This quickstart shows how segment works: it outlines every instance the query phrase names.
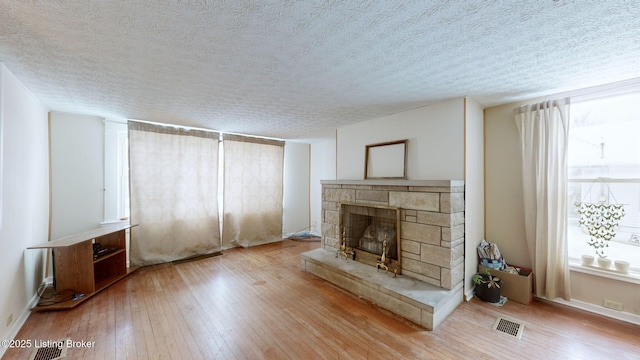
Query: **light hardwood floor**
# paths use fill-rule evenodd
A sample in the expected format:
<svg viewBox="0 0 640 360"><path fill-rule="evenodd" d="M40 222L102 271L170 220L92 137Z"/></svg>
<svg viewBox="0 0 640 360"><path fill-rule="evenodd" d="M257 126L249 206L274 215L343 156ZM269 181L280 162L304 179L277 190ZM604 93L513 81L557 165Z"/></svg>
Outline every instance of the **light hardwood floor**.
<svg viewBox="0 0 640 360"><path fill-rule="evenodd" d="M371 359L640 359L640 327L551 303L534 301L529 307L509 301L502 307L474 300L462 304L434 331L426 331L301 270L299 253L318 247L320 243L286 241L247 249L231 249L221 256L176 265L168 264L146 267L110 287L71 311L33 312L15 339L38 341L67 339L94 342L94 348L72 348L67 350L67 359ZM521 340L490 329L499 315L525 324ZM32 349L8 349L2 359L28 359Z"/></svg>

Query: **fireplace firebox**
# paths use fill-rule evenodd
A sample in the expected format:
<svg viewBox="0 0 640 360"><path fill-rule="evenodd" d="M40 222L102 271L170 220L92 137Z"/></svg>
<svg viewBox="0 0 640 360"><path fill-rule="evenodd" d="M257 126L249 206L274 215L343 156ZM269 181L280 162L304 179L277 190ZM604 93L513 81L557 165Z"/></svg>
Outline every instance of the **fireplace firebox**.
<svg viewBox="0 0 640 360"><path fill-rule="evenodd" d="M354 260L376 267L387 269L397 274L401 274L400 239L400 209L394 207L347 203L340 203L340 244L346 253L351 254Z"/></svg>

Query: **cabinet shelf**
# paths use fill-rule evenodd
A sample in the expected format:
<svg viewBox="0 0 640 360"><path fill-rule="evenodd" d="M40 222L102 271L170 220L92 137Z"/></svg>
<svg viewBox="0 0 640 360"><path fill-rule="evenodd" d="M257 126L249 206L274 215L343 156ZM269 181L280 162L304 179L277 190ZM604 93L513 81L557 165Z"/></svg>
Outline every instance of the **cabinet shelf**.
<svg viewBox="0 0 640 360"><path fill-rule="evenodd" d="M67 297L58 301L49 300L49 295L43 294L40 300L33 310L55 310L72 308L87 300L97 293L135 271L138 267L128 267L126 261L127 257L126 230L137 225L119 224L88 231L30 247L28 249L51 249L54 269L55 288L51 287L46 290L47 294L68 293ZM116 250L95 259L93 257L93 243L99 243L104 247L118 248Z"/></svg>
<svg viewBox="0 0 640 360"><path fill-rule="evenodd" d="M124 252L126 253L126 249L119 249L109 253L98 257L94 259L94 264L95 264L108 259L111 257L112 257Z"/></svg>

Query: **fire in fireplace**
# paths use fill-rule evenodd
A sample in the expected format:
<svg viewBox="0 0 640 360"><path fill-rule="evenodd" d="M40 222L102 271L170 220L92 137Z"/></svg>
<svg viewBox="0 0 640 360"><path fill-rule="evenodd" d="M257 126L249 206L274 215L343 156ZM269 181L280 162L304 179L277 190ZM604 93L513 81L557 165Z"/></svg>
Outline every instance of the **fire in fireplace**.
<svg viewBox="0 0 640 360"><path fill-rule="evenodd" d="M394 207L347 203L340 203L340 225L341 233L340 245L346 253L353 254L353 259L357 261L400 274L401 270L400 251L400 209Z"/></svg>

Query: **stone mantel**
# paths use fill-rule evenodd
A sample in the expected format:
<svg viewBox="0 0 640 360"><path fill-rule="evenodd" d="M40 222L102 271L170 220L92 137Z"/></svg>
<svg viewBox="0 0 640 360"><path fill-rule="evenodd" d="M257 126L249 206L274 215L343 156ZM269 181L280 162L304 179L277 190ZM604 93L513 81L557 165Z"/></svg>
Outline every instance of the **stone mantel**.
<svg viewBox="0 0 640 360"><path fill-rule="evenodd" d="M383 186L400 186L423 187L455 187L464 186L464 180L413 180L391 179L368 179L366 180L322 180L319 182L323 185L360 185Z"/></svg>

